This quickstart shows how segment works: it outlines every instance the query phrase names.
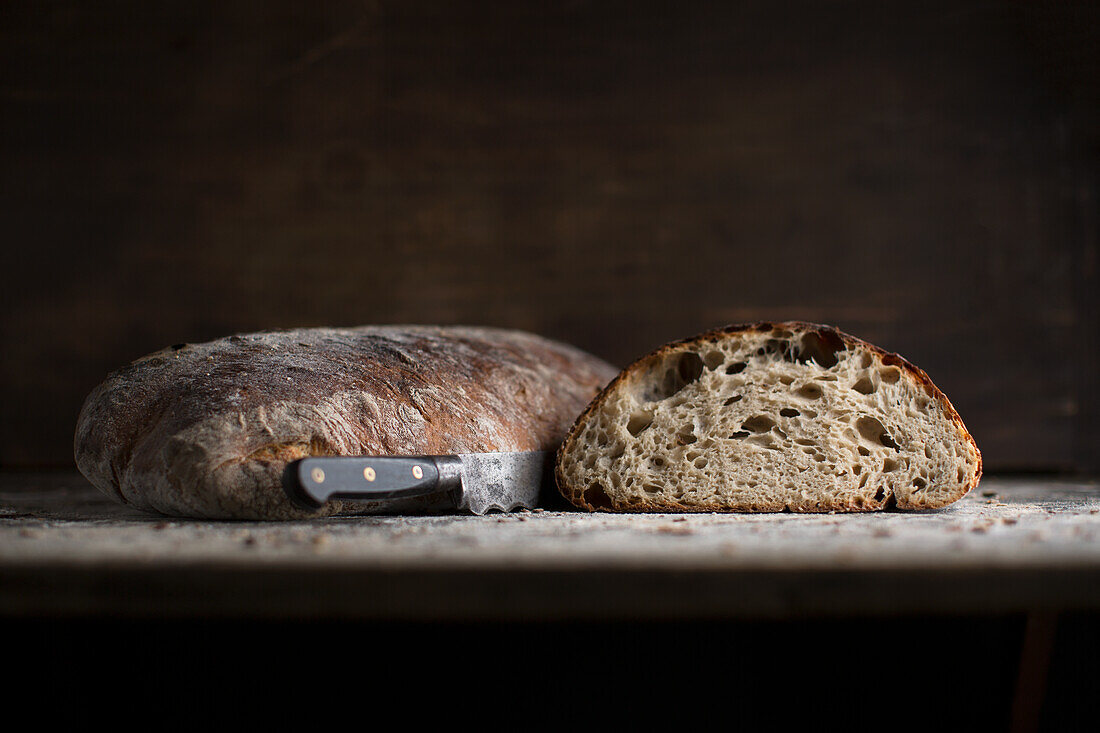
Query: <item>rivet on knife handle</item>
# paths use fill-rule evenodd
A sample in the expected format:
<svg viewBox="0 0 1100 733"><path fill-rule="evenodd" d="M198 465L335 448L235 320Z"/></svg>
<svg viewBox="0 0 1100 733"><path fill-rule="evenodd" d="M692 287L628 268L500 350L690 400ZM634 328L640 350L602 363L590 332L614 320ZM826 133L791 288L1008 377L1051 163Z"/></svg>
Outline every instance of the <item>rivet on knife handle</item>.
<svg viewBox="0 0 1100 733"><path fill-rule="evenodd" d="M330 499L341 498L364 500L378 500L424 496L461 488L461 461L455 456L429 456L385 457L361 456L357 457L315 457L298 460L288 466L283 478L283 489L293 502L307 509L317 509Z"/></svg>

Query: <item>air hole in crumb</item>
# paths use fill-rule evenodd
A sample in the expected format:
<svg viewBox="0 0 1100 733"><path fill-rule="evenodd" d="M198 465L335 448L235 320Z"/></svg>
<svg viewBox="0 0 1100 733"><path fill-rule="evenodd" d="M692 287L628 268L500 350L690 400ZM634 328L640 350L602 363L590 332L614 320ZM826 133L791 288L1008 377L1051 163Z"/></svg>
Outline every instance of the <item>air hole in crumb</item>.
<svg viewBox="0 0 1100 733"><path fill-rule="evenodd" d="M655 385L651 384L648 390L643 394L643 398L648 401L662 401L671 398L700 377L703 370L703 360L695 352L684 352L677 357L674 362L669 365L660 383Z"/></svg>
<svg viewBox="0 0 1100 733"><path fill-rule="evenodd" d="M924 489L927 485L924 479L918 477L913 479L912 484L914 491L920 491Z"/></svg>
<svg viewBox="0 0 1100 733"><path fill-rule="evenodd" d="M822 395L822 389L819 385L811 383L806 383L798 388L795 392L796 395L803 398L813 400L819 399Z"/></svg>
<svg viewBox="0 0 1100 733"><path fill-rule="evenodd" d="M707 352L703 358L703 362L708 369L713 370L720 366L725 361L725 355L720 351L716 350L712 350Z"/></svg>
<svg viewBox="0 0 1100 733"><path fill-rule="evenodd" d="M891 458L885 458L883 464L883 472L889 473L894 471L899 468L899 463Z"/></svg>
<svg viewBox="0 0 1100 733"><path fill-rule="evenodd" d="M829 368L836 365L838 361L837 353L846 349L843 341L838 334L832 331L820 330L808 332L802 336L797 361L804 363L813 362L825 368Z"/></svg>
<svg viewBox="0 0 1100 733"><path fill-rule="evenodd" d="M959 483L963 483L965 479L965 474L964 470L961 466L957 472L957 480Z"/></svg>
<svg viewBox="0 0 1100 733"><path fill-rule="evenodd" d="M778 450L770 434L766 433L754 435L747 439L747 442L755 444L770 450Z"/></svg>
<svg viewBox="0 0 1100 733"><path fill-rule="evenodd" d="M694 433L694 426L685 426L677 433L677 441L679 445L687 445L695 443L697 441L697 437Z"/></svg>
<svg viewBox="0 0 1100 733"><path fill-rule="evenodd" d="M875 389L873 382L866 376L859 379L852 387L852 389L866 395L873 393Z"/></svg>
<svg viewBox="0 0 1100 733"><path fill-rule="evenodd" d="M860 366L865 369L871 366L873 362L873 358L870 353L864 353L860 356Z"/></svg>
<svg viewBox="0 0 1100 733"><path fill-rule="evenodd" d="M858 453L862 456L869 456L870 454L869 450L862 446L858 446L857 449Z"/></svg>
<svg viewBox="0 0 1100 733"><path fill-rule="evenodd" d="M586 504L593 508L600 509L610 509L613 505L603 486L598 483L594 483L585 490L583 497Z"/></svg>
<svg viewBox="0 0 1100 733"><path fill-rule="evenodd" d="M862 471L862 466L857 464L852 467L852 471L854 475L860 475Z"/></svg>
<svg viewBox="0 0 1100 733"><path fill-rule="evenodd" d="M703 362L699 355L693 352L686 352L680 356L677 368L679 376L685 384L695 381L702 374L703 368Z"/></svg>
<svg viewBox="0 0 1100 733"><path fill-rule="evenodd" d="M775 338L771 338L766 341L764 345L757 350L756 354L761 356L766 355L777 356L782 359L788 361L796 361L796 357L792 345L789 341Z"/></svg>
<svg viewBox="0 0 1100 733"><path fill-rule="evenodd" d="M729 398L722 404L725 406L729 406L741 400L743 396L739 395L734 395Z"/></svg>
<svg viewBox="0 0 1100 733"><path fill-rule="evenodd" d="M901 371L896 367L887 367L879 370L879 376L884 383L893 384L899 381L901 376Z"/></svg>
<svg viewBox="0 0 1100 733"><path fill-rule="evenodd" d="M652 411L637 411L632 413L627 425L627 430L632 436L636 436L642 431L651 425L653 421L654 415Z"/></svg>
<svg viewBox="0 0 1100 733"><path fill-rule="evenodd" d="M725 373L730 375L737 374L743 371L747 366L747 362L737 362L726 367Z"/></svg>
<svg viewBox="0 0 1100 733"><path fill-rule="evenodd" d="M881 422L875 418L871 417L861 417L857 419L856 427L861 436L873 443L878 442L879 436L885 432L885 428Z"/></svg>
<svg viewBox="0 0 1100 733"><path fill-rule="evenodd" d="M799 416L801 413L797 409L789 408L784 408L779 411L779 413L781 416L790 418Z"/></svg>
<svg viewBox="0 0 1100 733"><path fill-rule="evenodd" d="M767 415L758 415L748 419L742 423L742 429L755 433L761 433L769 431L775 425L775 421Z"/></svg>
<svg viewBox="0 0 1100 733"><path fill-rule="evenodd" d="M885 499L885 491L883 487L879 487L874 496L875 500L880 502Z"/></svg>
<svg viewBox="0 0 1100 733"><path fill-rule="evenodd" d="M659 468L665 466L665 461L662 457L658 456L651 459L651 464L655 467Z"/></svg>
<svg viewBox="0 0 1100 733"><path fill-rule="evenodd" d="M875 417L864 416L857 419L856 424L856 428L862 437L870 443L877 443L885 447L900 450L900 448L887 432L885 426Z"/></svg>
<svg viewBox="0 0 1100 733"><path fill-rule="evenodd" d="M706 457L698 457L693 463L694 467L698 469L703 469L708 465L708 461Z"/></svg>
<svg viewBox="0 0 1100 733"><path fill-rule="evenodd" d="M739 431L734 433L729 437L732 439L743 439L749 436L749 433L745 431Z"/></svg>

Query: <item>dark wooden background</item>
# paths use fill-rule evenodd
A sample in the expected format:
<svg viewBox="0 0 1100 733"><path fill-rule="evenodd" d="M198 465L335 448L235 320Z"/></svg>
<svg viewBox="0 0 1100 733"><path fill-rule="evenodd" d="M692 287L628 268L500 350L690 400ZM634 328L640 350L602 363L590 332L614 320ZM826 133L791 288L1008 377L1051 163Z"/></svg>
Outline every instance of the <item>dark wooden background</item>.
<svg viewBox="0 0 1100 733"><path fill-rule="evenodd" d="M522 328L566 340L622 364L665 341L731 321L796 318L832 323L904 355L924 367L953 399L981 446L990 470L1093 470L1097 469L1097 199L1099 3L966 2L492 3L439 2L7 2L0 5L0 231L5 252L0 315L0 468L71 466L71 435L82 397L110 370L164 345L262 328L395 322L481 323Z"/></svg>

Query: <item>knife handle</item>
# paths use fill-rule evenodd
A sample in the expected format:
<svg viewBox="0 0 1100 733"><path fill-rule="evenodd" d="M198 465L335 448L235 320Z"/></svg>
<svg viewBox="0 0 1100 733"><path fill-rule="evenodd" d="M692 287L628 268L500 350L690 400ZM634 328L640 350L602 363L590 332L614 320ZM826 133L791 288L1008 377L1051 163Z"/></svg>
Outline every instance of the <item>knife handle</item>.
<svg viewBox="0 0 1100 733"><path fill-rule="evenodd" d="M283 477L283 489L291 501L303 508L315 510L332 498L367 500L379 500L425 496L448 491L461 490L461 461L455 456L356 456L352 457L313 457L297 460L288 465Z"/></svg>

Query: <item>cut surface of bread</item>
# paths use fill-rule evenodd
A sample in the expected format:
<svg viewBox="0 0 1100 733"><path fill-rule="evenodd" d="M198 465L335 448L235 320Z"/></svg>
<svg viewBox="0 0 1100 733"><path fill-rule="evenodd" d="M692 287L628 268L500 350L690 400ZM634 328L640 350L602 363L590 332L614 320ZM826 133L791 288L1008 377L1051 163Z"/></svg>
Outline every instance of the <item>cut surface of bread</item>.
<svg viewBox="0 0 1100 733"><path fill-rule="evenodd" d="M964 496L980 480L982 456L952 404L923 371L898 356L828 326L799 322L731 326L664 346L629 366L597 396L575 423L558 453L556 472L560 491L571 503L584 509L614 511L667 511L818 512L940 508Z"/></svg>

